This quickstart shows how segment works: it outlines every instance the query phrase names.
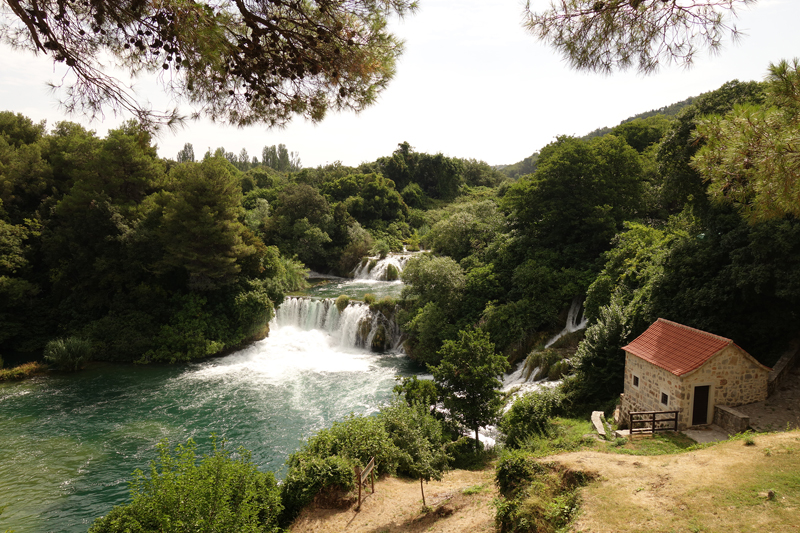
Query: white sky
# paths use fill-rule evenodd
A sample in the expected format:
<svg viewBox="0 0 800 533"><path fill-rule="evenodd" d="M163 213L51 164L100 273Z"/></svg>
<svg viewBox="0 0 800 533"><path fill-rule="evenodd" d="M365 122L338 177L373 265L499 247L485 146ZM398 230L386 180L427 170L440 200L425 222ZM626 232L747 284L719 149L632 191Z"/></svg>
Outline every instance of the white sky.
<svg viewBox="0 0 800 533"><path fill-rule="evenodd" d="M740 10L736 25L747 34L738 45L727 41L720 55L699 54L691 70L673 66L660 69L658 74L645 77L631 72L608 76L573 72L552 50L521 29L524 0L420 0L418 13L391 24L396 34L407 42L395 77L375 105L358 115L347 113L330 115L317 126L298 118L284 130L270 130L256 126L240 129L199 121L174 134L165 131L156 140L161 156L174 158L185 143L192 143L196 156L220 146L237 153L243 148L260 159L262 146L282 143L299 154L305 167L340 161L352 166L390 154L400 142L408 141L417 151L483 160L492 165L516 163L562 134L583 135L597 128L616 125L631 115L661 107L719 87L728 80L763 80L768 64L800 55L800 3L796 0L760 0L754 7ZM45 82L56 80L52 61L0 47L0 108L25 114L36 121L45 119L50 126L61 119L82 122L101 136L123 120L109 115L104 122L88 123L80 117L67 117L58 110L57 95L50 94ZM532 0L532 6L548 5L546 0Z"/></svg>

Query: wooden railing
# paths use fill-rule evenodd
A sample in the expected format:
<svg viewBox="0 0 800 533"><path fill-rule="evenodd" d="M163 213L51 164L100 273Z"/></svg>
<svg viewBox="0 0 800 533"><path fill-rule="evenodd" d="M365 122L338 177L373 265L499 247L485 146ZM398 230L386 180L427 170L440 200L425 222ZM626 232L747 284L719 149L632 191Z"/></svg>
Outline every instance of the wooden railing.
<svg viewBox="0 0 800 533"><path fill-rule="evenodd" d="M678 417L679 411L648 411L644 412L630 412L630 434L653 434L658 431L677 431Z"/></svg>
<svg viewBox="0 0 800 533"><path fill-rule="evenodd" d="M367 478L371 478L371 493L375 493L374 482L375 475L374 472L375 461L373 456L363 470L358 466L355 467L356 482L358 486L358 503L357 510L359 510L362 502L362 488L366 483Z"/></svg>

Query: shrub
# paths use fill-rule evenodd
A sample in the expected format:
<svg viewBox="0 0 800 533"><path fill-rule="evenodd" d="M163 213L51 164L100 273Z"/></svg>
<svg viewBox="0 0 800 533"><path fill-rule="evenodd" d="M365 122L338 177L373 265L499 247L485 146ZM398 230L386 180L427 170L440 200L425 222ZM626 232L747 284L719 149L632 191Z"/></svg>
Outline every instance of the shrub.
<svg viewBox="0 0 800 533"><path fill-rule="evenodd" d="M456 469L469 470L480 470L485 468L487 464L494 456L493 450L485 450L482 442L478 441L476 442L474 438L466 436L460 436L458 439L447 444L446 451L452 458L451 466Z"/></svg>
<svg viewBox="0 0 800 533"><path fill-rule="evenodd" d="M394 392L405 399L409 406L416 403L424 406L430 408L436 404L438 394L435 383L429 379L420 379L415 375L408 377L397 377L396 380L401 382L393 388Z"/></svg>
<svg viewBox="0 0 800 533"><path fill-rule="evenodd" d="M506 498L511 498L527 488L536 473L544 471L542 465L522 450L505 450L499 459L496 474L496 482L500 494Z"/></svg>
<svg viewBox="0 0 800 533"><path fill-rule="evenodd" d="M278 516L282 509L279 489L272 473L259 472L251 459L250 452L240 447L234 455L214 438L213 453L202 457L199 464L195 442L190 439L186 445L178 445L172 456L166 442L158 444L159 458L151 463L149 475L137 470L131 483L131 503L113 508L109 514L96 520L89 530L90 533L142 533L151 532L176 533L186 531L204 532L225 531L278 533Z"/></svg>
<svg viewBox="0 0 800 533"><path fill-rule="evenodd" d="M337 455L353 460L365 467L371 457L375 456L376 468L379 473L395 474L397 469L399 453L380 421L374 417L357 416L352 414L343 421L334 423L330 428L321 430L317 435L308 440L303 450L299 453L316 455L322 457ZM291 456L288 464L292 464Z"/></svg>
<svg viewBox="0 0 800 533"><path fill-rule="evenodd" d="M389 243L384 239L380 239L375 242L373 248L373 252L381 258L379 259L384 259L388 255L391 250Z"/></svg>
<svg viewBox="0 0 800 533"><path fill-rule="evenodd" d="M385 281L394 281L400 278L400 273L398 269L393 264L388 264L385 273Z"/></svg>
<svg viewBox="0 0 800 533"><path fill-rule="evenodd" d="M500 425L501 431L505 434L507 447L519 448L526 438L533 435L543 435L548 433L551 426L550 419L558 413L562 398L557 389L547 389L529 393L516 400L502 418Z"/></svg>
<svg viewBox="0 0 800 533"><path fill-rule="evenodd" d="M384 296L380 301L374 302L370 304L370 307L373 312L379 312L383 314L386 318L391 318L394 314L397 308L397 301L390 296Z"/></svg>
<svg viewBox="0 0 800 533"><path fill-rule="evenodd" d="M377 416L399 452L397 470L398 474L414 478L431 479L441 479L443 473L452 458L446 453L445 440L441 423L430 412L427 407L418 403L411 405L401 400L396 400L391 404L383 407Z"/></svg>
<svg viewBox="0 0 800 533"><path fill-rule="evenodd" d="M346 295L341 295L336 299L335 303L336 307L340 313L344 312L344 311L347 307L349 304L349 297Z"/></svg>
<svg viewBox="0 0 800 533"><path fill-rule="evenodd" d="M343 421L334 423L330 428L321 430L318 434L310 438L301 449L291 455L287 461L288 469L282 489L285 509L281 519L282 524L287 525L297 516L304 506L309 504L319 493L353 489L354 484L353 477L353 466L365 466L371 457L375 458L376 474L395 474L402 454L390 437L380 420L374 417L357 416L352 414Z"/></svg>
<svg viewBox="0 0 800 533"><path fill-rule="evenodd" d="M524 452L517 450L504 455L498 466L496 481L503 497L497 500L496 526L501 533L521 532L552 533L566 530L577 510L579 501L577 489L591 481L593 476L584 472L571 470L554 463L540 463L527 456Z"/></svg>
<svg viewBox="0 0 800 533"><path fill-rule="evenodd" d="M525 362L525 373L528 378L534 381L538 381L545 378L553 380L561 377L569 367L568 363L564 363L564 357L568 355L565 351L548 348L540 351L535 351L528 355Z"/></svg>
<svg viewBox="0 0 800 533"><path fill-rule="evenodd" d="M90 341L75 337L68 337L64 339L56 339L47 343L44 350L44 358L50 363L60 370L69 371L76 371L84 368L91 358L92 354L92 346Z"/></svg>
<svg viewBox="0 0 800 533"><path fill-rule="evenodd" d="M354 473L354 467L357 462L338 456L321 457L311 454L299 454L290 458L291 465L281 487L281 498L284 508L281 517L281 524L287 525L293 521L305 506L309 504L319 495L326 492L331 493L338 491L349 491L355 488Z"/></svg>
<svg viewBox="0 0 800 533"><path fill-rule="evenodd" d="M369 294L365 294L363 298L365 303L368 305L372 306L376 302L376 298L374 294L368 293Z"/></svg>

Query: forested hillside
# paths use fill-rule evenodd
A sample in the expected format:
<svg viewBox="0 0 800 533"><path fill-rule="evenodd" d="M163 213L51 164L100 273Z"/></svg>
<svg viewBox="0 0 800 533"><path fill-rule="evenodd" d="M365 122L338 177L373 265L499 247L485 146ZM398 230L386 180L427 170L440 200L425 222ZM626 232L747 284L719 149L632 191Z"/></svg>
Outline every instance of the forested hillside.
<svg viewBox="0 0 800 533"><path fill-rule="evenodd" d="M407 285L396 314L405 336L406 353L421 362L438 365L443 343L457 339L460 332L480 328L511 361L520 360L563 323L565 311L575 297L584 299L591 326L571 365L575 375L565 383L576 403L609 399L621 390L621 347L659 316L730 337L768 365L798 324L800 227L789 209L752 217L752 195L741 191L731 201L725 193L735 184L711 183L719 197L712 202L700 164L714 146L714 115L795 105L784 92L797 76L790 68L782 78L764 83L734 81L684 103L677 115L656 114L624 122L607 133L584 138L560 137L537 152L535 170L513 181L483 162L417 152L405 141L391 154L353 168L338 164L301 169L299 156L282 147L265 147L261 159L218 149L197 162L190 144L173 161L158 158L150 136L131 122L101 138L73 123L59 123L51 130L11 111L0 114L0 293L0 354L20 360L38 358L47 343L61 337L89 340L95 359L171 363L215 355L261 336L285 293L302 287L307 269L347 276L366 255L421 246L432 251L410 261L402 275Z"/></svg>

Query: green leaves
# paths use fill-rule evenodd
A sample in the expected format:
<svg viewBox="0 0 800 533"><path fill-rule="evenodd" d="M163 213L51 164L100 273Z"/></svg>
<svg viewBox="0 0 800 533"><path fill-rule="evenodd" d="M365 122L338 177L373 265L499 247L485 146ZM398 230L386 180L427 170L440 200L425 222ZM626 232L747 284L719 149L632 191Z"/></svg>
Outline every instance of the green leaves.
<svg viewBox="0 0 800 533"><path fill-rule="evenodd" d="M542 248L559 253L559 262L553 266L568 268L578 264L590 266L603 250L608 249L610 241L625 220L634 216L640 200L642 171L637 152L619 137L608 135L588 142L569 137L560 137L540 152L536 174L522 178L511 187L503 199L502 206L509 213L512 226L520 234L520 246L526 248L529 257Z"/></svg>
<svg viewBox="0 0 800 533"><path fill-rule="evenodd" d="M152 462L148 473L137 470L131 483L131 503L116 507L107 515L96 520L90 529L90 533L137 533L156 532L165 533L234 531L249 533L279 533L278 516L283 509L277 484L272 473L261 473L252 462L250 452L241 447L234 453L214 438L212 454L199 456L193 439L171 451L165 441L158 445L159 458Z"/></svg>
<svg viewBox="0 0 800 533"><path fill-rule="evenodd" d="M710 116L698 121L697 138L706 142L692 160L692 165L709 183L709 195L718 201L734 204L751 222L782 217L788 214L795 216L800 215L800 204L797 200L800 190L800 133L800 61L796 58L791 64L785 61L771 65L767 86L767 101L765 105L746 104L738 105L725 115Z"/></svg>
<svg viewBox="0 0 800 533"><path fill-rule="evenodd" d="M756 0L715 0L699 3L629 0L565 0L560 2L552 2L549 10L539 13L531 12L528 4L524 26L533 34L559 51L573 68L606 73L633 68L645 74L654 73L662 63L690 65L694 55L704 48L719 50L727 33L735 40L740 34L734 25L726 20L725 14L735 15L735 7L752 3Z"/></svg>
<svg viewBox="0 0 800 533"><path fill-rule="evenodd" d="M535 435L546 435L550 429L550 418L556 415L563 399L558 389L544 389L540 391L530 392L515 400L510 409L504 414L499 427L505 435L506 446L510 448L519 448L528 437Z"/></svg>
<svg viewBox="0 0 800 533"><path fill-rule="evenodd" d="M185 270L188 275L188 286L194 289L205 291L232 283L241 269L239 262L256 251L254 247L244 242L243 235L246 229L239 220L243 213L241 205L241 191L236 179L227 169L227 164L215 157L200 163L185 163L174 168L169 177L175 185L173 194L169 197L163 211L163 220L159 228L159 233L165 254L159 265L160 270L172 268Z"/></svg>
<svg viewBox="0 0 800 533"><path fill-rule="evenodd" d="M438 366L429 367L436 383L440 390L443 404L453 418L476 433L476 440L478 428L491 424L497 419L502 403L498 389L501 384L499 379L507 369L509 365L505 357L494 352L494 345L490 342L488 334L478 328L458 332L458 339L445 341L439 353L441 360Z"/></svg>

